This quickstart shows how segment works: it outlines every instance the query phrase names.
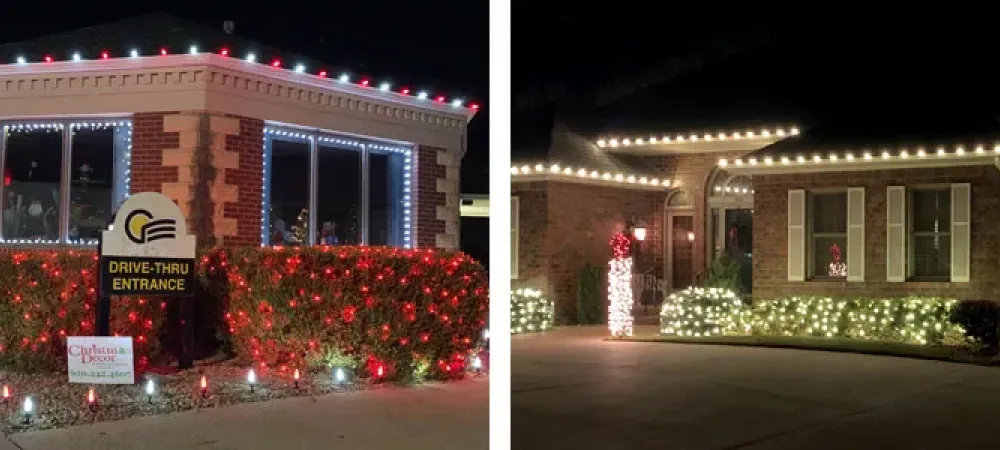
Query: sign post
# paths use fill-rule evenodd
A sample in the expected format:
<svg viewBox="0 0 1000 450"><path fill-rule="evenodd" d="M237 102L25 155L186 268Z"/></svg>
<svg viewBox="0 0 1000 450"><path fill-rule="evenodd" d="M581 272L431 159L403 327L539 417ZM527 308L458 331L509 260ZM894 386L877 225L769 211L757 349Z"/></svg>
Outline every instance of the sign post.
<svg viewBox="0 0 1000 450"><path fill-rule="evenodd" d="M98 336L108 336L110 332L110 295L129 295L167 296L181 300L181 353L178 357L181 369L193 366L193 310L190 300L194 293L195 275L194 265L196 240L195 236L187 234L186 221L176 204L169 198L161 194L149 192L132 195L119 209L109 230L102 232L99 244L100 264L100 292L97 308L96 330Z"/></svg>

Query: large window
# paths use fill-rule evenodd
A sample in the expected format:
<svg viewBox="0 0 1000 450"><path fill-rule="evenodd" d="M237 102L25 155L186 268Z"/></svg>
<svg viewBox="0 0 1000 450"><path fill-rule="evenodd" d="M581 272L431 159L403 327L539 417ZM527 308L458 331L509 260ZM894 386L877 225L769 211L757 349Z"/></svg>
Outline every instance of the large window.
<svg viewBox="0 0 1000 450"><path fill-rule="evenodd" d="M404 147L390 146L369 141L323 133L315 133L268 127L265 131L265 164L264 225L262 240L264 245L364 245L410 246L410 150Z"/></svg>
<svg viewBox="0 0 1000 450"><path fill-rule="evenodd" d="M0 162L3 168L4 179L0 194L3 201L0 219L0 239L9 244L95 244L101 230L106 228L116 207L124 200L128 189L131 124L127 121L60 121L3 123L4 132L0 141Z"/></svg>
<svg viewBox="0 0 1000 450"><path fill-rule="evenodd" d="M950 229L951 203L950 188L940 189L914 189L910 191L910 221L909 258L910 278L918 280L947 280L951 273L951 252Z"/></svg>
<svg viewBox="0 0 1000 450"><path fill-rule="evenodd" d="M809 213L808 217L809 235L809 268L810 276L814 278L845 278L847 274L847 193L812 193L809 197Z"/></svg>

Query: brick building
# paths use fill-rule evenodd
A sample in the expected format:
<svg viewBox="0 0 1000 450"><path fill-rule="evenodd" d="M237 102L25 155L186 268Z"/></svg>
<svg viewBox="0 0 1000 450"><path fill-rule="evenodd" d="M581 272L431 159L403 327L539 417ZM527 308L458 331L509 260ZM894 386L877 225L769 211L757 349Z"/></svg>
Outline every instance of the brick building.
<svg viewBox="0 0 1000 450"><path fill-rule="evenodd" d="M659 288L650 303L658 305L663 293L703 283L710 263L724 253L740 266L740 288L757 300L789 295L878 296L939 295L962 299L996 299L1000 293L1000 280L992 276L1000 266L1000 197L1000 143L988 137L990 132L953 134L924 128L916 139L910 134L886 131L885 136L835 137L837 133L783 126L654 133L581 133L556 125L544 158L514 159L512 167L512 285L539 288L555 301L558 322L574 321L578 273L586 262L607 270L610 237L630 225L644 230L645 238L639 245L635 273L642 284L635 289L649 289L650 281Z"/></svg>
<svg viewBox="0 0 1000 450"><path fill-rule="evenodd" d="M208 29L166 16L153 15L0 47L0 56L8 63L0 66L0 170L6 175L0 194L3 200L0 239L5 245L91 245L117 206L129 193L156 191L176 200L201 244L249 245L329 243L458 248L459 168L466 144L466 127L478 107L436 92L417 91L346 72L326 72L321 64L223 32Z"/></svg>

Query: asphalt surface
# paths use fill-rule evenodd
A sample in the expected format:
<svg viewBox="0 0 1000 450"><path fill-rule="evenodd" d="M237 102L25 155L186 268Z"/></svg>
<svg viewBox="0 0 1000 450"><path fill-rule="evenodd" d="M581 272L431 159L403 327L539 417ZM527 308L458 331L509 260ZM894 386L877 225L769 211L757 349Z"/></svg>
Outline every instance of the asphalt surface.
<svg viewBox="0 0 1000 450"><path fill-rule="evenodd" d="M1000 416L1000 369L904 358L812 351L662 343L611 342L602 340L604 328L569 328L543 334L512 337L512 448L520 450L597 449L813 449L998 449L997 427Z"/></svg>

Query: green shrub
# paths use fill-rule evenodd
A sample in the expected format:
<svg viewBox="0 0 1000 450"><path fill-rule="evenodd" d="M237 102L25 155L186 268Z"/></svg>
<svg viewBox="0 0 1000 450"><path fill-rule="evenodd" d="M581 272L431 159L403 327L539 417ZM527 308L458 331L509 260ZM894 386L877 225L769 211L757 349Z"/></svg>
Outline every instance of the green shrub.
<svg viewBox="0 0 1000 450"><path fill-rule="evenodd" d="M1000 345L1000 338L998 338L998 326L1000 326L1000 303L987 300L961 301L952 312L951 321L960 325L966 330L967 336L975 340L987 349L996 350Z"/></svg>
<svg viewBox="0 0 1000 450"><path fill-rule="evenodd" d="M662 305L660 317L660 334L698 337L705 336L739 334L742 330L742 318L746 309L739 297L731 289L692 287L669 295Z"/></svg>
<svg viewBox="0 0 1000 450"><path fill-rule="evenodd" d="M554 316L554 304L539 291L534 289L527 288L514 290L511 294L511 333L516 334L526 332L544 331L552 327Z"/></svg>
<svg viewBox="0 0 1000 450"><path fill-rule="evenodd" d="M661 333L666 335L703 336L734 334L752 335L835 337L916 344L934 344L953 343L965 331L961 326L950 321L958 302L930 297L912 297L893 299L835 299L823 297L791 297L745 305L732 291L713 288L690 288L684 291L673 294L664 302L661 314Z"/></svg>
<svg viewBox="0 0 1000 450"><path fill-rule="evenodd" d="M582 325L603 323L602 317L602 303L600 287L600 272L598 268L587 262L578 274L578 285L576 302L577 316L577 323Z"/></svg>
<svg viewBox="0 0 1000 450"><path fill-rule="evenodd" d="M202 274L207 283L214 278L220 285L215 288L227 299L225 317L233 349L240 358L259 366L284 370L311 365L331 364L333 356L357 362L360 376L376 376L380 369L384 379L410 381L421 361L431 361L428 377L438 379L462 376L466 357L485 327L488 316L488 296L486 275L483 267L462 253L375 247L346 247L253 248L217 249L203 258ZM219 282L218 273L225 273L224 282Z"/></svg>
<svg viewBox="0 0 1000 450"><path fill-rule="evenodd" d="M741 267L739 263L731 259L727 254L723 253L710 264L706 280L706 286L721 289L733 291L738 294L740 289L739 282L740 284L739 274Z"/></svg>

